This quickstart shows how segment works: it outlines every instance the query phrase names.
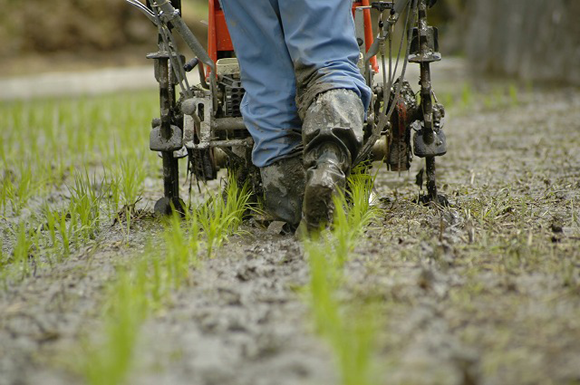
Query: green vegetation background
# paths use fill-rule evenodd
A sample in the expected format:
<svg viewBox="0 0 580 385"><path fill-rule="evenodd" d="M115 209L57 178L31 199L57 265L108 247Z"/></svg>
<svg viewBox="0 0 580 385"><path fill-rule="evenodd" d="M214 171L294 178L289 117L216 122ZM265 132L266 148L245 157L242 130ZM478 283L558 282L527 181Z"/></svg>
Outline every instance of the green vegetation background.
<svg viewBox="0 0 580 385"><path fill-rule="evenodd" d="M154 32L151 25L145 17L123 0L60 0L56 1L36 0L0 0L0 42L0 58L29 54L49 54L67 52L86 54L92 52L105 52L154 43ZM200 21L207 20L207 0L182 0L183 16L201 41L206 42L206 26ZM433 14L437 22L449 22L458 16L465 0L446 0L434 8Z"/></svg>

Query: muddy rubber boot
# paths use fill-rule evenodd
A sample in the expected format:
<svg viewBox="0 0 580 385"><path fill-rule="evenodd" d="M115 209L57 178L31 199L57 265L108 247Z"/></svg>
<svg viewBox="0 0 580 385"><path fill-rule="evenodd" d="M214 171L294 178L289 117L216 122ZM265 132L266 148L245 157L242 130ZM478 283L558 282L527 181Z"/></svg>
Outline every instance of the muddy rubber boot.
<svg viewBox="0 0 580 385"><path fill-rule="evenodd" d="M269 166L260 169L264 193L264 209L276 220L287 222L286 231L291 232L295 231L300 222L301 217L306 175L301 154L282 159Z"/></svg>
<svg viewBox="0 0 580 385"><path fill-rule="evenodd" d="M336 89L320 94L314 102L308 108L303 121L304 163L307 173L302 216L303 226L309 231L318 230L332 222L334 209L333 198L336 194L344 193L346 179L350 172L352 164L362 146L363 135L364 108L360 98L355 92L343 89Z"/></svg>
<svg viewBox="0 0 580 385"><path fill-rule="evenodd" d="M307 181L304 194L303 213L303 221L308 231L312 231L319 230L327 224L332 222L334 210L333 196L344 192L346 185L346 174L343 170L347 164L346 157L338 147L331 143L319 148L320 155L317 160L315 165L311 167L307 170Z"/></svg>

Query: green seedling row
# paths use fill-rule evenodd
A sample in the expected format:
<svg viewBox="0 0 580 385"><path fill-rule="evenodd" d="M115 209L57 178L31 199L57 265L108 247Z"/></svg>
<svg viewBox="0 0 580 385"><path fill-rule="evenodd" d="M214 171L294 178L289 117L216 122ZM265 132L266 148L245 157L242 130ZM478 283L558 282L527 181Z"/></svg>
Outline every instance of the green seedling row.
<svg viewBox="0 0 580 385"><path fill-rule="evenodd" d="M247 185L239 188L235 179L230 177L225 190L225 195L211 197L206 203L202 204L198 211L198 219L200 226L204 233L208 258L214 256L215 250L220 248L230 235L234 233L239 227L246 212L250 209L250 195Z"/></svg>
<svg viewBox="0 0 580 385"><path fill-rule="evenodd" d="M0 209L0 233L5 235L0 263L3 278L18 279L28 276L29 272L60 261L67 257L80 245L88 241L98 241L99 230L117 220L122 207L128 233L136 203L142 194L145 176L156 176L151 164L156 162L155 155L148 150L146 130L157 106L156 95L153 91L133 94L106 95L94 98L56 99L8 102L0 105ZM29 253L29 258L22 258L26 245L22 238L23 230L26 235L26 243L36 245Z"/></svg>
<svg viewBox="0 0 580 385"><path fill-rule="evenodd" d="M142 324L149 316L170 303L171 295L189 282L192 270L201 264L200 251L204 246L207 251L207 257L213 257L229 236L239 231L244 213L251 209L248 187L239 188L233 177L228 180L224 194L215 196L199 207L191 211L186 211L184 219L177 213L165 221L161 244L149 247L145 253L131 260L124 266L110 287L108 299L105 305L103 324L105 325L101 342L88 342L85 347L86 351L85 357L80 366L83 375L90 385L122 384L132 367L135 347L138 342L139 331Z"/></svg>
<svg viewBox="0 0 580 385"><path fill-rule="evenodd" d="M157 106L155 92L130 95L108 95L104 97L8 103L0 106L1 143L0 148L0 212L5 220L0 225L0 231L9 236L0 243L0 259L1 277L5 286L33 275L40 269L62 262L87 242L98 242L101 229L118 221L124 226L126 234L130 233L137 202L142 198L145 177L158 177L158 158L148 150L146 133L150 117L155 115ZM89 348L88 360L82 364L82 371L89 384L120 384L129 369L140 325L147 316L167 302L170 294L188 282L190 269L199 264L198 251L205 248L208 256L213 256L229 237L238 231L244 214L250 209L248 187L239 188L233 179L227 183L224 196L215 196L186 216L185 221L177 217L170 218L165 225L161 247L163 258L151 250L124 265L110 287L104 319L104 340Z"/></svg>
<svg viewBox="0 0 580 385"><path fill-rule="evenodd" d="M345 303L338 300L338 294L348 279L345 273L345 266L351 258L357 243L366 228L380 213L371 200L374 178L365 173L355 173L348 179L347 194L338 196L334 198L335 211L332 229L303 240L309 263L311 276L308 291L315 325L318 333L329 342L336 359L342 385L361 385L374 384L373 375L372 355L375 348L376 327L372 305Z"/></svg>

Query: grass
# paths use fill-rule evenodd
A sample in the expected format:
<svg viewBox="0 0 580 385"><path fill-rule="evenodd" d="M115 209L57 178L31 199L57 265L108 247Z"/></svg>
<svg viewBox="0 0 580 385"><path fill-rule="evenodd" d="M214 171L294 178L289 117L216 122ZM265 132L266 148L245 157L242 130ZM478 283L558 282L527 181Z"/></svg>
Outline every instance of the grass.
<svg viewBox="0 0 580 385"><path fill-rule="evenodd" d="M98 185L103 185L103 180L97 181L95 176L91 177L86 169L73 175L73 183L69 190L70 194L69 209L69 213L72 220L71 227L73 222L78 226L72 234L77 235L80 241L86 241L95 238L100 227L101 215L101 205L104 199L106 192L105 190L98 191Z"/></svg>
<svg viewBox="0 0 580 385"><path fill-rule="evenodd" d="M4 268L8 270L15 260L22 267L23 241L18 238L23 226L25 232L34 236L34 241L42 250L37 250L34 268L43 268L48 261L50 265L67 257L83 243L97 241L101 229L105 223L112 223L122 205L129 210L129 219L141 193L145 177L155 173L150 161L158 161L147 147L147 135L141 135L157 109L157 94L153 91L103 96L93 98L53 99L8 102L0 105L0 165L0 212L5 220L0 223L0 232L9 234L4 243L5 255L2 259ZM22 277L26 275L4 271L3 277ZM10 229L15 226L21 230L15 232ZM132 224L128 221L127 230Z"/></svg>
<svg viewBox="0 0 580 385"><path fill-rule="evenodd" d="M128 261L126 265L119 268L119 272L109 288L105 305L103 338L99 343L89 339L84 345L85 355L80 364L82 374L88 383L94 385L122 384L132 366L135 349L139 337L141 325L149 316L168 302L169 295L172 291L177 290L185 284L192 268L198 265L198 241L199 237L196 215L188 212L184 221L178 213L167 219L162 235L161 245L150 245L144 255L139 255Z"/></svg>
<svg viewBox="0 0 580 385"><path fill-rule="evenodd" d="M132 364L132 360L141 325L149 311L146 288L148 282L146 259L141 259L134 268L121 271L110 289L111 292L104 322L105 326L104 340L99 346L87 345L87 355L82 364L83 372L88 383L94 385L110 385L123 383L127 372Z"/></svg>
<svg viewBox="0 0 580 385"><path fill-rule="evenodd" d="M319 233L303 240L304 246L308 259L311 277L308 289L314 321L318 333L328 341L335 356L343 385L363 385L374 384L372 369L372 356L375 348L376 322L371 305L351 303L338 300L338 293L346 285L345 265L350 259L353 251L365 229L380 213L370 200L375 178L363 172L356 172L349 178L347 191L345 195L336 196L334 200L335 210L332 230Z"/></svg>
<svg viewBox="0 0 580 385"><path fill-rule="evenodd" d="M371 200L372 189L374 185L375 178L368 174L363 172L355 172L348 178L346 196L335 196L334 201L335 211L334 216L333 229L332 233L337 242L336 251L341 265L345 263L349 253L353 251L357 241L364 231L364 230L378 215L378 209Z"/></svg>
<svg viewBox="0 0 580 385"><path fill-rule="evenodd" d="M371 180L352 182L348 193L334 202L337 208L333 230L304 243L311 274L308 291L314 325L333 350L343 384L375 384L373 360L387 356L395 361L405 352L416 328L406 335L404 328L422 300L440 304L437 320L449 324L453 334L481 351L484 369L502 381L501 373L524 374L525 362L535 363L536 353L548 348L558 360L570 351L569 340L578 334L577 316L566 315L577 302L580 285L578 270L578 204L576 175L564 176L573 169L578 141L574 131L555 123L540 145L551 149L544 175L515 158L505 162L507 169L522 167L521 176L497 182L497 176L480 174L471 186L463 182L462 163L453 163L454 151L442 162L444 178L451 186L457 206L439 211L411 204L404 192L393 206L393 212L377 212L368 204ZM89 99L40 101L0 105L0 163L0 206L3 217L0 224L0 275L18 281L76 254L81 245L99 242L101 228L111 225L121 207L135 203L143 190L142 177L158 179L159 160L147 150L146 142L128 146L139 141L157 107L156 94ZM87 382L97 384L123 383L132 369L143 322L171 304L172 295L192 283L191 271L204 262L204 255L219 256L219 249L238 228L243 212L239 194L233 200L218 194L205 206L189 213L185 220L174 217L164 223L159 242L142 253L128 256L107 288L101 327L89 330L95 339L88 342L83 370ZM369 262L386 282L384 287L359 288L348 269ZM442 276L443 295L432 289L421 289L407 276L426 264ZM526 101L510 86L491 90L489 109ZM471 98L470 112L487 99L464 89L465 95L450 96L458 107ZM375 309L372 296L380 292L396 309L392 313ZM560 236L549 229L553 216L560 216L565 230ZM385 229L368 228L379 217L385 224ZM490 170L483 156L474 167ZM357 246L363 240L380 250ZM99 201L97 213L89 209L93 201ZM136 172L141 182L131 186ZM563 163L560 148L568 149ZM559 142L556 135L565 134L566 141ZM383 344L384 333L393 343ZM470 152L481 155L475 146ZM364 256L354 254L364 249Z"/></svg>
<svg viewBox="0 0 580 385"><path fill-rule="evenodd" d="M186 212L185 225L184 229L180 215L173 215L169 220L169 225L164 233L164 240L166 252L165 268L165 272L161 272L158 260L154 263L154 282L157 282L154 292L156 298L162 298L163 287L169 287L168 283L163 283L164 277L168 277L164 280L171 282L172 289L177 289L187 280L187 273L190 267L195 266L199 263L197 254L199 249L198 243L199 231L198 219L196 213Z"/></svg>
<svg viewBox="0 0 580 385"><path fill-rule="evenodd" d="M238 231L244 214L250 208L248 187L238 188L235 177L230 176L224 195L214 196L200 207L185 213L185 219L176 213L165 221L161 244L152 246L142 255L128 262L122 269L110 287L104 320L104 337L102 342L88 342L85 346L86 356L81 365L81 370L88 383L93 385L116 384L123 383L132 366L135 347L138 341L140 327L147 317L168 304L170 295L188 283L192 269L200 265L199 255L201 238L200 230L203 230L208 257L212 257L218 248L222 246L228 236Z"/></svg>
<svg viewBox="0 0 580 385"><path fill-rule="evenodd" d="M18 275L22 278L30 276L33 272L36 265L36 258L33 248L34 240L35 236L34 233L28 230L25 223L21 222L18 227L16 234L16 241L11 259L12 259L12 263L16 265Z"/></svg>
<svg viewBox="0 0 580 385"><path fill-rule="evenodd" d="M231 174L226 185L226 193L221 195L215 195L211 198L199 208L197 216L200 227L203 231L205 238L208 258L214 256L215 250L219 248L229 236L237 231L247 211L251 209L250 200L250 196L247 184L240 188L237 183L234 175Z"/></svg>
<svg viewBox="0 0 580 385"><path fill-rule="evenodd" d="M126 239L130 234L137 203L142 197L145 177L158 178L160 163L155 154L148 149L147 136L143 134L158 111L157 94L153 92L108 95L92 98L35 100L30 102L11 102L0 105L0 159L2 166L0 177L0 210L5 219L0 224L0 232L10 235L1 241L0 266L5 287L31 276L38 270L60 263L88 242L99 243L102 229L124 218ZM130 368L140 326L148 316L169 303L171 294L188 283L191 270L200 264L199 253L203 248L211 258L231 235L237 232L244 216L250 207L247 186L239 188L232 177L226 185L225 194L215 196L201 206L186 214L186 218L171 217L165 222L160 243L119 267L117 277L108 285L103 324L102 340L90 340L85 347L86 358L81 365L84 378L91 384L121 384Z"/></svg>
<svg viewBox="0 0 580 385"><path fill-rule="evenodd" d="M16 216L20 215L23 208L25 208L29 200L32 196L38 185L33 178L31 167L24 165L22 165L19 170L18 176L18 180L11 180L14 178L10 175L4 177L2 189L2 195L3 209L5 214L5 206L8 201L11 205L12 211Z"/></svg>
<svg viewBox="0 0 580 385"><path fill-rule="evenodd" d="M366 385L374 383L372 379L372 355L375 348L376 324L372 310L363 305L347 304L341 303L336 297L344 278L339 261L328 257L337 254L331 243L325 242L306 242L305 247L309 262L311 276L309 289L316 328L319 334L328 341L333 351L341 377L341 383L345 385Z"/></svg>
<svg viewBox="0 0 580 385"><path fill-rule="evenodd" d="M122 200L124 217L126 224L126 229L127 235L130 231L132 218L135 212L136 205L141 198L141 197L145 175L141 165L142 162L135 156L128 159L126 158L120 159L120 177L113 182L119 183L114 186L118 189L112 196L115 201L115 205L118 205L119 189L121 194Z"/></svg>
<svg viewBox="0 0 580 385"><path fill-rule="evenodd" d="M446 110L456 115L464 115L470 113L477 109L491 110L516 107L522 103L523 98L522 93L531 93L530 86L525 86L512 82L501 82L497 81L481 86L475 86L470 82L464 82L458 90L454 92L445 92L438 96L438 100L442 103Z"/></svg>

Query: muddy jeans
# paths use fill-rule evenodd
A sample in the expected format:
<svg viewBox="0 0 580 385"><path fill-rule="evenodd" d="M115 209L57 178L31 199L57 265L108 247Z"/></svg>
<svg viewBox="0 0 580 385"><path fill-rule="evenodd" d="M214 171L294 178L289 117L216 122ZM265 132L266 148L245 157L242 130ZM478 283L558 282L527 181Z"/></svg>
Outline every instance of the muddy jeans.
<svg viewBox="0 0 580 385"><path fill-rule="evenodd" d="M255 142L252 156L254 165L264 167L301 149L302 141L301 132L304 113L318 94L333 89L346 89L354 91L362 100L363 105L367 108L370 100L370 89L366 86L357 66L359 52L355 37L350 0L221 0L234 47L241 66L242 83L246 91L241 107L244 122Z"/></svg>

